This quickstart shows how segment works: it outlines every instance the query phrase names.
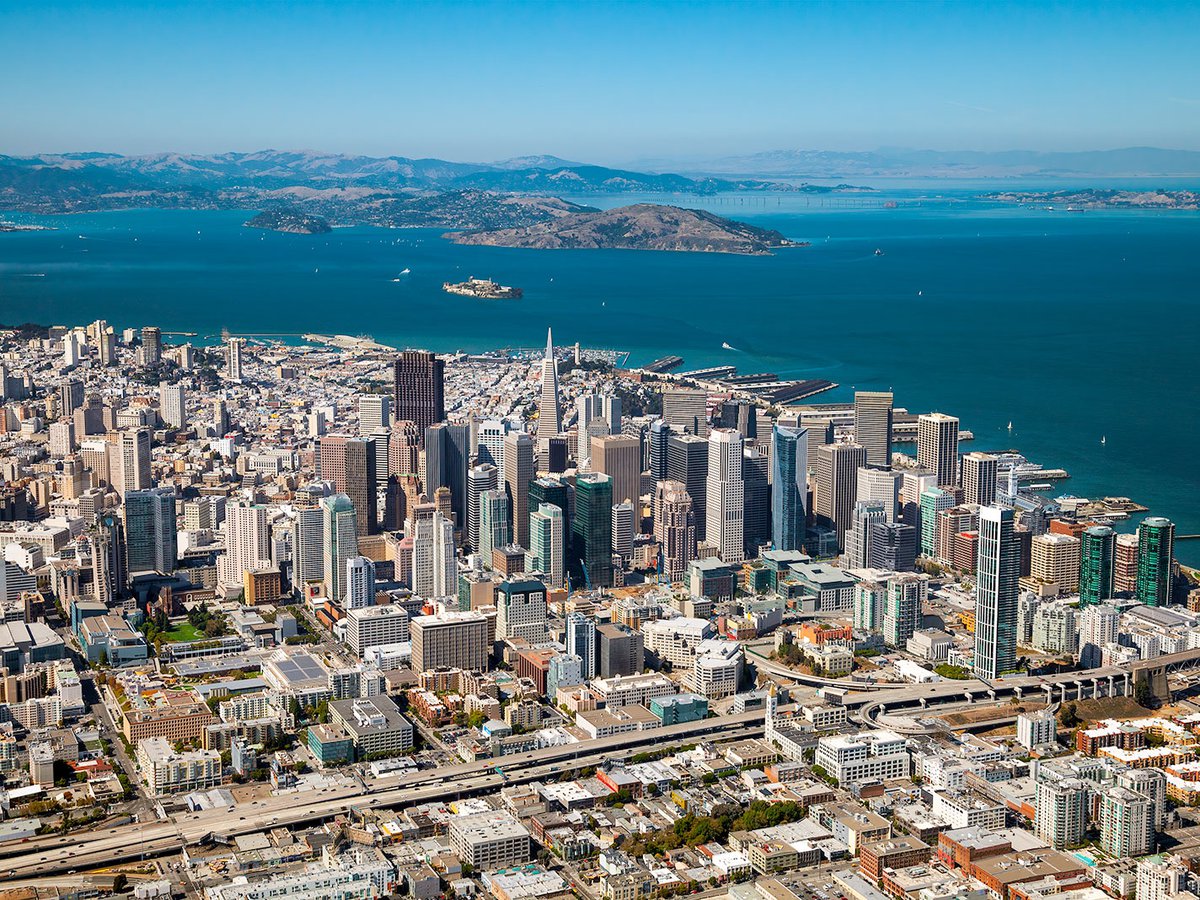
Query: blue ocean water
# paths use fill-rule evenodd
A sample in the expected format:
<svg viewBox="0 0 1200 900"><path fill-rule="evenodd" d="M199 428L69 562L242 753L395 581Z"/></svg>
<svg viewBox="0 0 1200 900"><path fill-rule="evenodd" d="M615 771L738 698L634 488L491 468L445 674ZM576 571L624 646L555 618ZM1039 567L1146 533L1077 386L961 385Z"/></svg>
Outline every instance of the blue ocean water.
<svg viewBox="0 0 1200 900"><path fill-rule="evenodd" d="M235 333L366 333L387 344L447 350L538 346L551 325L557 342L626 350L634 364L673 352L685 358L685 369L730 362L744 372L773 371L785 377L824 377L841 386L817 399L847 399L854 389L893 388L897 404L915 412L937 409L958 415L977 438L963 449L1019 449L1035 461L1071 472L1055 493L1128 496L1177 521L1181 534L1200 534L1200 483L1194 456L1200 441L1195 375L1200 213L1176 211L1089 211L1001 206L973 199L971 191L905 184L884 195L817 197L766 195L673 199L772 228L813 245L762 257L621 251L533 251L452 245L435 230L340 229L319 237L266 233L240 227L248 214L236 212L134 211L19 220L56 225L57 231L0 234L0 321L76 324L103 317L120 327L150 324L214 337L224 327ZM478 301L444 294L439 285L471 275L488 276L526 291L520 302ZM1179 558L1200 565L1200 540L1179 545ZM641 198L607 196L580 200L609 207Z"/></svg>

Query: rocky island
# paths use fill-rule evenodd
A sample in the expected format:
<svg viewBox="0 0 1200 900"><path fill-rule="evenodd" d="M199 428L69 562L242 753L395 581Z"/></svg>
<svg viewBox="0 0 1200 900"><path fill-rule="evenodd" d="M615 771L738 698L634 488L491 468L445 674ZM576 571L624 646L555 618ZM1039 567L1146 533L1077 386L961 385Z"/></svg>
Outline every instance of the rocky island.
<svg viewBox="0 0 1200 900"><path fill-rule="evenodd" d="M293 209L277 209L261 212L245 223L245 227L256 228L294 234L321 234L330 232L332 228L327 220L320 216L303 213Z"/></svg>
<svg viewBox="0 0 1200 900"><path fill-rule="evenodd" d="M460 244L536 249L629 249L766 255L779 248L805 245L791 241L778 232L721 217L705 211L653 204L636 204L604 211L583 211L560 216L554 219L521 227L447 233L446 237Z"/></svg>

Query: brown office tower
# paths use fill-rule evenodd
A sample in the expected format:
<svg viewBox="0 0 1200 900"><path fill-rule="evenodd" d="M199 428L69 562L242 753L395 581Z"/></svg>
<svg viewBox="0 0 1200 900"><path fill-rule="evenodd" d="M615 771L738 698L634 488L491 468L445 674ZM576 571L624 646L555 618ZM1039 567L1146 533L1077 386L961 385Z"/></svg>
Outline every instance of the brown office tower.
<svg viewBox="0 0 1200 900"><path fill-rule="evenodd" d="M428 351L407 350L400 353L394 364L394 414L396 421L412 421L416 426L422 441L426 428L445 419L444 396L444 362Z"/></svg>
<svg viewBox="0 0 1200 900"><path fill-rule="evenodd" d="M639 438L626 435L608 435L591 438L591 463L592 471L610 475L613 479L613 503L617 504L625 500L637 501L640 496L641 468L642 453Z"/></svg>
<svg viewBox="0 0 1200 900"><path fill-rule="evenodd" d="M376 480L376 458L374 440L353 437L346 435L326 435L320 439L318 461L318 478L333 482L336 492L344 494L349 498L357 514L357 533L362 536L378 532L378 518Z"/></svg>
<svg viewBox="0 0 1200 900"><path fill-rule="evenodd" d="M403 531L407 514L408 500L401 477L392 474L386 483L383 525L384 530L390 532Z"/></svg>
<svg viewBox="0 0 1200 900"><path fill-rule="evenodd" d="M504 438L504 468L505 490L509 501L510 535L513 542L527 549L529 544L529 484L536 476L534 446L531 436L523 432L511 432Z"/></svg>
<svg viewBox="0 0 1200 900"><path fill-rule="evenodd" d="M423 436L423 431L419 431L412 421L396 421L388 440L389 473L398 476L418 475L420 471L419 450Z"/></svg>

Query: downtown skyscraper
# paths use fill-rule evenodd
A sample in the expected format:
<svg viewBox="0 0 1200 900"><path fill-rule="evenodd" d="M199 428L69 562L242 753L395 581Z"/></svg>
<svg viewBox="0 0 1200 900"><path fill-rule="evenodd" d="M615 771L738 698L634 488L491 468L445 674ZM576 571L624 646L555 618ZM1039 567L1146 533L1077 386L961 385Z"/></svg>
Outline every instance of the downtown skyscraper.
<svg viewBox="0 0 1200 900"><path fill-rule="evenodd" d="M153 486L151 464L151 432L145 428L134 428L121 431L116 442L108 445L109 458L108 463L110 477L113 488L119 493L124 494L132 491L149 489Z"/></svg>
<svg viewBox="0 0 1200 900"><path fill-rule="evenodd" d="M1112 598L1114 570L1116 535L1111 526L1095 525L1085 529L1080 537L1081 543L1079 578L1079 594L1081 607L1097 604Z"/></svg>
<svg viewBox="0 0 1200 900"><path fill-rule="evenodd" d="M917 459L918 467L935 473L938 487L953 489L957 486L957 469L959 434L959 419L942 413L928 413L918 417L918 436Z"/></svg>
<svg viewBox="0 0 1200 900"><path fill-rule="evenodd" d="M582 661L582 678L589 680L597 675L597 624L595 620L581 612L575 611L567 615L565 644L567 654L577 655Z"/></svg>
<svg viewBox="0 0 1200 900"><path fill-rule="evenodd" d="M534 445L531 436L523 432L512 432L505 437L504 448L504 486L509 502L510 539L522 547L528 548L529 538L529 493L530 483L536 476Z"/></svg>
<svg viewBox="0 0 1200 900"><path fill-rule="evenodd" d="M571 523L571 550L572 570L588 588L612 587L612 477L599 473L588 473L577 476L575 510Z"/></svg>
<svg viewBox="0 0 1200 900"><path fill-rule="evenodd" d="M683 485L692 501L695 517L696 540L701 541L706 539L706 501L708 458L708 440L695 434L673 433L668 438L667 478Z"/></svg>
<svg viewBox="0 0 1200 900"><path fill-rule="evenodd" d="M338 604L345 598L346 588L347 561L358 556L358 516L354 505L347 495L341 493L321 499L320 506L322 511L323 569L326 597Z"/></svg>
<svg viewBox="0 0 1200 900"><path fill-rule="evenodd" d="M483 560L484 565L490 567L492 563L492 555L494 550L508 545L511 541L510 519L511 519L509 498L503 489L492 489L481 492L479 504L479 522L476 548Z"/></svg>
<svg viewBox="0 0 1200 900"><path fill-rule="evenodd" d="M1148 517L1139 524L1137 533L1138 541L1136 599L1149 606L1166 606L1171 602L1173 576L1173 553L1175 537L1175 526L1169 519L1162 517Z"/></svg>
<svg viewBox="0 0 1200 900"><path fill-rule="evenodd" d="M542 503L530 513L530 548L527 558L527 570L542 573L546 586L553 589L561 588L565 585L566 565L565 543L566 539L565 517L561 509L554 504Z"/></svg>
<svg viewBox="0 0 1200 900"><path fill-rule="evenodd" d="M640 495L641 477L641 449L639 440L635 437L626 435L614 434L591 438L591 470L610 475L613 479L613 491L614 503L620 503L626 500L637 501Z"/></svg>
<svg viewBox="0 0 1200 900"><path fill-rule="evenodd" d="M444 361L432 353L418 350L406 350L399 354L393 365L393 408L396 421L412 421L423 439L427 428L445 419L444 388Z"/></svg>
<svg viewBox="0 0 1200 900"><path fill-rule="evenodd" d="M866 450L866 466L878 468L887 468L891 466L891 455L893 432L893 392L858 391L854 396L854 415L855 441Z"/></svg>
<svg viewBox="0 0 1200 900"><path fill-rule="evenodd" d="M990 454L975 451L964 455L962 461L962 484L964 496L964 503L982 506L994 505L996 501L998 470L998 459Z"/></svg>
<svg viewBox="0 0 1200 900"><path fill-rule="evenodd" d="M976 587L976 618L974 667L977 678L990 680L1015 670L1017 641L1017 606L1020 566L1020 546L1014 530L1014 513L1011 509L989 506L979 510L979 536Z"/></svg>
<svg viewBox="0 0 1200 900"><path fill-rule="evenodd" d="M742 477L743 452L741 435L736 430L712 429L708 441L708 461L706 481L706 540L715 546L720 559L727 563L741 562L744 557L744 487Z"/></svg>
<svg viewBox="0 0 1200 900"><path fill-rule="evenodd" d="M412 574L412 589L418 596L428 599L453 596L457 593L457 565L453 523L439 512L435 512L432 518L417 522L413 545Z"/></svg>
<svg viewBox="0 0 1200 900"><path fill-rule="evenodd" d="M773 428L770 458L771 469L772 544L775 550L801 550L804 544L806 528L808 433L806 429L777 425Z"/></svg>
<svg viewBox="0 0 1200 900"><path fill-rule="evenodd" d="M696 553L696 522L692 499L681 482L663 479L656 487L653 516L655 537L659 545L661 574L670 582L677 582L682 580Z"/></svg>
<svg viewBox="0 0 1200 900"><path fill-rule="evenodd" d="M245 340L238 338L230 338L227 343L226 376L229 381L241 382L243 377L242 360L242 348Z"/></svg>
<svg viewBox="0 0 1200 900"><path fill-rule="evenodd" d="M159 415L166 424L177 429L184 429L187 425L186 402L186 394L183 384L179 383L172 384L167 382L161 382L159 386Z"/></svg>
<svg viewBox="0 0 1200 900"><path fill-rule="evenodd" d="M336 491L347 496L356 510L358 532L360 536L375 534L378 530L378 512L376 468L377 458L374 439L353 437L346 435L328 435L320 438L318 458L318 478L332 482Z"/></svg>
<svg viewBox="0 0 1200 900"><path fill-rule="evenodd" d="M126 539L127 569L130 573L151 571L169 574L175 570L177 558L177 538L174 489L158 488L128 492L124 497L123 510Z"/></svg>
<svg viewBox="0 0 1200 900"><path fill-rule="evenodd" d="M845 532L850 527L857 498L858 470L865 464L866 450L858 444L830 444L818 448L814 477L815 487L814 505L818 523L836 531L839 549L844 546Z"/></svg>
<svg viewBox="0 0 1200 900"><path fill-rule="evenodd" d="M546 352L542 362L540 395L538 411L537 434L539 444L548 439L561 433L562 429L562 415L559 400L558 369L553 347L552 332L548 328Z"/></svg>
<svg viewBox="0 0 1200 900"><path fill-rule="evenodd" d="M467 506L467 518L465 532L466 543L469 547L478 549L479 541L482 497L485 492L492 491L498 487L499 480L497 467L489 463L482 463L471 468L468 473Z"/></svg>
<svg viewBox="0 0 1200 900"><path fill-rule="evenodd" d="M425 455L426 477L423 485L424 493L432 499L438 488L445 487L450 490L451 505L456 525L461 528L467 525L468 474L472 450L469 425L440 422L425 430Z"/></svg>

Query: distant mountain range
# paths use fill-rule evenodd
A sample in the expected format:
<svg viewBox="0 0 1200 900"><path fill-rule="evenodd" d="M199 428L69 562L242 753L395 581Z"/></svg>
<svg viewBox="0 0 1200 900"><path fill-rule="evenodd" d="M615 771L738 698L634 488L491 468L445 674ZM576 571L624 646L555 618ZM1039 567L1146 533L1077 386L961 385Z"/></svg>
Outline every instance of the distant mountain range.
<svg viewBox="0 0 1200 900"><path fill-rule="evenodd" d="M887 177L997 178L1025 176L1106 177L1135 176L1200 176L1200 152L1143 147L1073 152L1005 151L942 151L884 147L874 151L848 152L813 150L779 150L746 155L669 161L672 169L693 177L727 177L783 179L829 179ZM666 159L646 159L637 163L653 170L667 164Z"/></svg>
<svg viewBox="0 0 1200 900"><path fill-rule="evenodd" d="M886 148L862 153L788 150L712 159L691 159L682 169L652 159L635 169L610 168L544 155L518 157L491 163L467 163L428 158L351 156L313 152L265 150L251 153L123 155L93 152L0 157L0 210L47 214L136 208L231 209L276 213L264 219L298 228L296 217L315 216L337 225L426 226L470 230L526 228L589 210L565 198L622 194L674 197L734 192L790 191L821 194L872 191L843 180L893 176L977 178L1027 176L1099 177L1200 174L1200 152L1141 148L1073 153L936 151Z"/></svg>

